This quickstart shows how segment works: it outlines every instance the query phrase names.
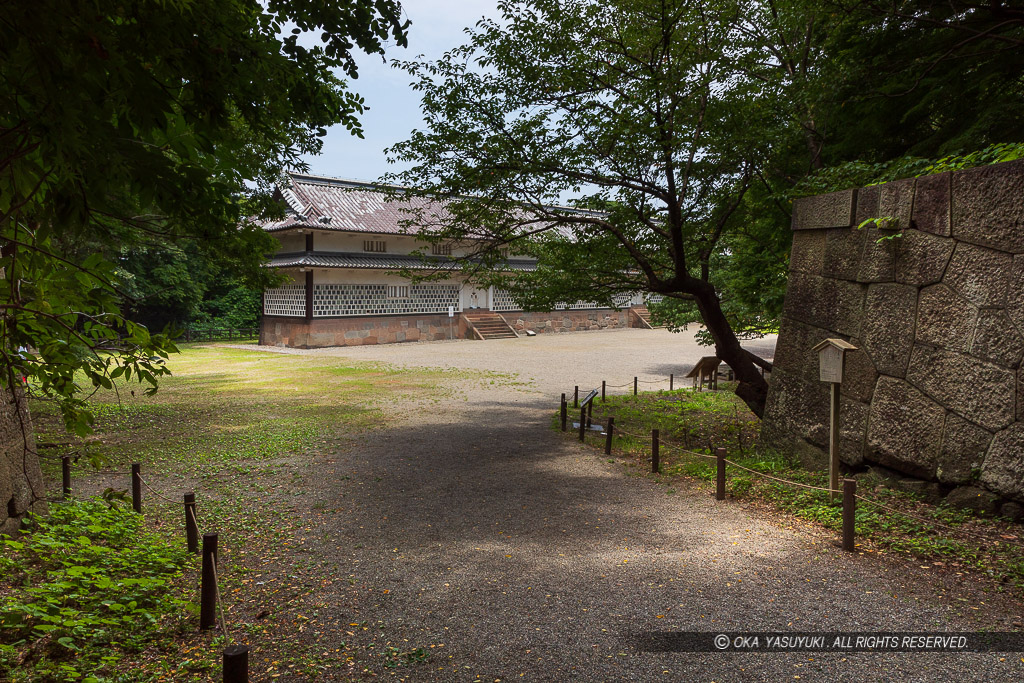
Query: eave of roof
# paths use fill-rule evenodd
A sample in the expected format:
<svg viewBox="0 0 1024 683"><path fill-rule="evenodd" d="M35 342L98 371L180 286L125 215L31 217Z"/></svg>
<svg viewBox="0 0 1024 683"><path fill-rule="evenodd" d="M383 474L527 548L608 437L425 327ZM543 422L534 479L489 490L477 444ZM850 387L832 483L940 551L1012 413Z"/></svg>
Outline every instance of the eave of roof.
<svg viewBox="0 0 1024 683"><path fill-rule="evenodd" d="M413 255L350 253L297 252L288 254L279 254L274 256L267 265L274 268L292 268L296 267L317 268L336 268L394 270L459 270L466 261L444 257L418 257ZM536 269L536 261L527 259L506 259L501 270L514 271L532 271Z"/></svg>

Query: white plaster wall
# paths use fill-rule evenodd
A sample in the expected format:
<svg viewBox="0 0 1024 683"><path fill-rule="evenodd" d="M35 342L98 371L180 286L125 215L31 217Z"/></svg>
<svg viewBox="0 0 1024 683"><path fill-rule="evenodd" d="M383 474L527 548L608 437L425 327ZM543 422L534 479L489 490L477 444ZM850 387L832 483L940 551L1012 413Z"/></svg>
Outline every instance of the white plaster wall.
<svg viewBox="0 0 1024 683"><path fill-rule="evenodd" d="M289 253L303 251L305 250L305 234L285 233L276 235L281 243L281 248L277 251L280 253Z"/></svg>
<svg viewBox="0 0 1024 683"><path fill-rule="evenodd" d="M288 279L282 283L283 285L294 284L298 284L305 285L305 273L301 272L297 269L278 269L278 272L286 276Z"/></svg>

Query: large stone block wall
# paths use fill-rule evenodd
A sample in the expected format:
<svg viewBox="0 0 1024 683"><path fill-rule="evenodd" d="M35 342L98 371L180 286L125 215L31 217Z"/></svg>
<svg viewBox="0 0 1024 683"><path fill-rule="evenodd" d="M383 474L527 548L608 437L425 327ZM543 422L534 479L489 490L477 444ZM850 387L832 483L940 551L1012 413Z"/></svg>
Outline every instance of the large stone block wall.
<svg viewBox="0 0 1024 683"><path fill-rule="evenodd" d="M516 331L521 333L529 329L539 334L625 328L629 326L629 309L618 310L608 309L597 309L593 310L569 310L549 312L506 312L501 314Z"/></svg>
<svg viewBox="0 0 1024 683"><path fill-rule="evenodd" d="M30 416L23 399L15 401L11 392L0 388L0 533L12 536L16 533L25 514L30 511L42 514L46 513L45 489L39 463Z"/></svg>
<svg viewBox="0 0 1024 683"><path fill-rule="evenodd" d="M447 315L429 315L347 317L341 318L315 318L310 322L298 317L263 316L260 327L260 344L304 348L442 340L449 339L451 332ZM500 312L511 327L521 334L529 329L540 334L622 328L630 326L629 310L596 309L529 313L523 312ZM454 337L458 339L474 339L461 315L454 317Z"/></svg>
<svg viewBox="0 0 1024 683"><path fill-rule="evenodd" d="M1024 160L800 199L794 203L790 275L762 434L767 443L822 458L828 446L828 391L819 379L815 343L829 337L841 337L860 349L848 354L841 394L841 459L852 466L876 463L912 476L937 482L944 491L959 487L983 487L1005 499L1024 500L1024 222ZM895 219L889 226L857 229L862 220L883 217Z"/></svg>
<svg viewBox="0 0 1024 683"><path fill-rule="evenodd" d="M260 343L264 345L309 348L422 341L445 340L453 333L455 338L466 338L468 331L460 315L450 320L446 314L439 315L395 316L332 318L315 318L310 322L297 318L263 316L261 320L260 333Z"/></svg>

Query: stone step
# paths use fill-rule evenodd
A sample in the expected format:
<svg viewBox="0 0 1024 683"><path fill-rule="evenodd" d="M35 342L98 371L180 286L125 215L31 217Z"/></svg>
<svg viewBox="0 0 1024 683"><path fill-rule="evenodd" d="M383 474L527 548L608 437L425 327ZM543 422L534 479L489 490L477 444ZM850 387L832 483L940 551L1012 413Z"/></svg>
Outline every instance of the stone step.
<svg viewBox="0 0 1024 683"><path fill-rule="evenodd" d="M512 329L501 315L487 311L472 311L470 312L463 312L463 316L475 330L477 334L485 340L518 338L518 334Z"/></svg>

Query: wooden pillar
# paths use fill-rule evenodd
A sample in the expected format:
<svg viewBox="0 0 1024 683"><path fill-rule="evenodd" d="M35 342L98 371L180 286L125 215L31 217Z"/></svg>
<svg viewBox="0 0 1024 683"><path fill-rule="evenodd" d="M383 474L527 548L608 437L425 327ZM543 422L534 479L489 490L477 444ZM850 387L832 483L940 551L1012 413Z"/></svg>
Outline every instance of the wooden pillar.
<svg viewBox="0 0 1024 683"><path fill-rule="evenodd" d="M313 301L314 275L312 269L306 271L305 296L305 319L307 323L312 322L313 312Z"/></svg>

